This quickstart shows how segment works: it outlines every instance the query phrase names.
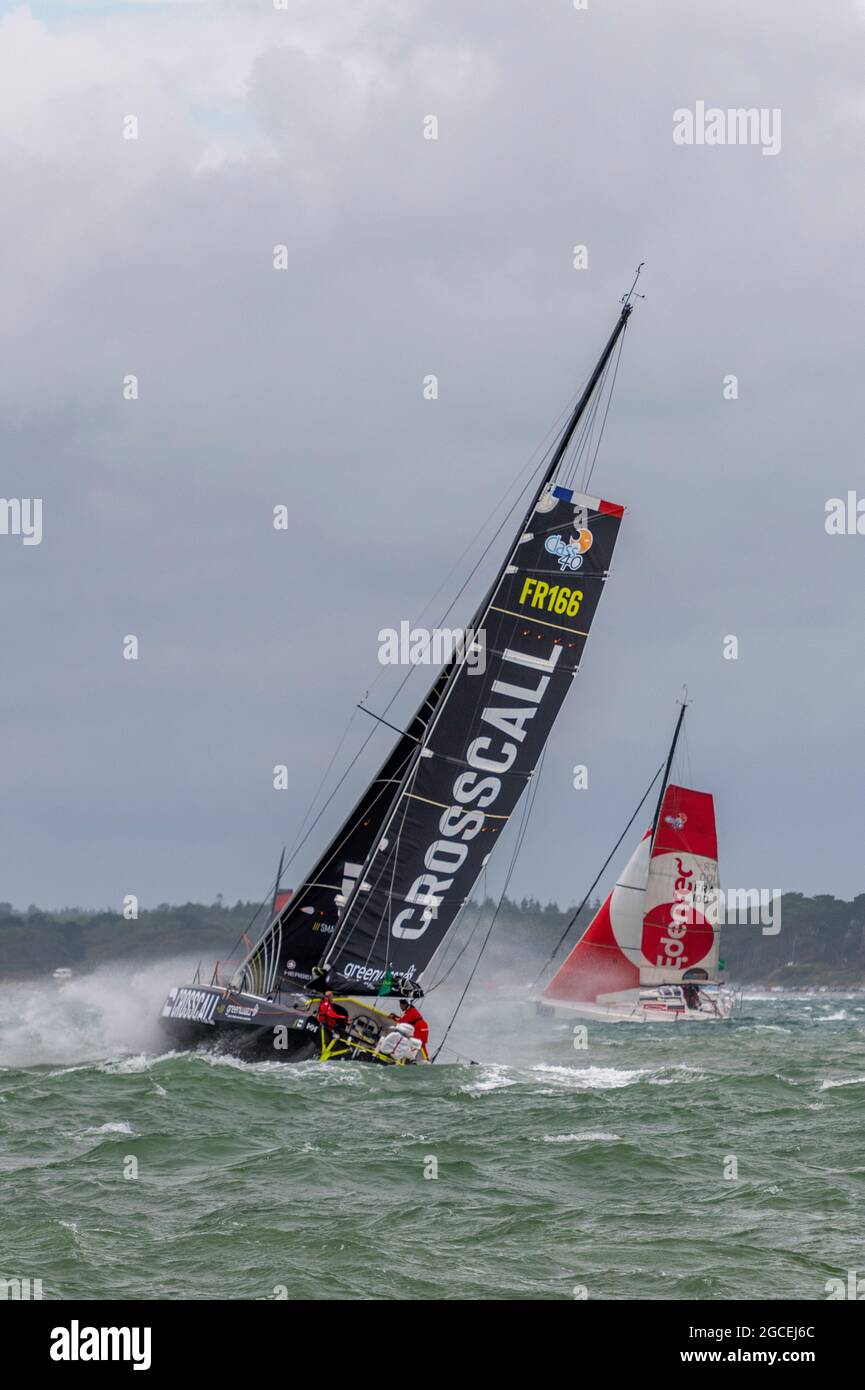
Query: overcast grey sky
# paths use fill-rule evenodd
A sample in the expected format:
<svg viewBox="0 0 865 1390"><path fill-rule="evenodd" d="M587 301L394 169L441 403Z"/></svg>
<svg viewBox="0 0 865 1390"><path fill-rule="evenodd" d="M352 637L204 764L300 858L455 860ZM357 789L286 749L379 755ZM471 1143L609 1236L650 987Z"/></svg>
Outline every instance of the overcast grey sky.
<svg viewBox="0 0 865 1390"><path fill-rule="evenodd" d="M377 632L419 613L584 377L608 333L637 261L647 262L592 489L629 507L581 675L555 728L514 890L572 902L594 875L665 750L683 681L692 695L687 775L716 796L723 883L850 896L864 890L862 785L864 536L825 534L825 500L865 486L861 456L865 7L789 0L669 1L573 0L291 0L286 11L251 3L0 6L0 159L3 266L2 495L44 499L43 543L0 535L3 767L0 899L51 906L251 897L265 889L283 841L290 841L357 701L378 677ZM696 104L781 109L782 149L674 145L672 112ZM385 672L369 698L380 709L397 680ZM289 765L291 790L272 789L275 763ZM589 790L572 789L573 764L589 764ZM140 660L122 660L124 635L139 636ZM289 505L289 530L273 531L271 511ZM139 376L139 400L122 399L125 374ZM422 399L425 374L439 376L439 400ZM288 246L289 270L273 270L273 245ZM739 660L722 658L727 634L739 637ZM588 246L588 269L572 268L574 245ZM422 138L427 114L439 118L438 141ZM723 399L728 373L739 377L739 400ZM344 750L368 732L356 714ZM138 117L139 139L122 138L126 116Z"/></svg>

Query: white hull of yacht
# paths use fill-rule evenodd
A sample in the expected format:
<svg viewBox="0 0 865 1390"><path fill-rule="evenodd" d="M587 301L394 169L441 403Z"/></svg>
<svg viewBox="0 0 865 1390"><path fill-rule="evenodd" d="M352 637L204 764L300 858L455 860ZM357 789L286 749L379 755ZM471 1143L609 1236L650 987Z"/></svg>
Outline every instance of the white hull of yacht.
<svg viewBox="0 0 865 1390"><path fill-rule="evenodd" d="M717 1023L729 1020L735 1006L736 997L731 990L718 990L704 995L700 1007L692 1008L682 1001L668 996L662 990L642 990L631 992L630 998L624 995L595 1001L572 1001L541 999L541 1004L559 1014L601 1022L664 1023Z"/></svg>

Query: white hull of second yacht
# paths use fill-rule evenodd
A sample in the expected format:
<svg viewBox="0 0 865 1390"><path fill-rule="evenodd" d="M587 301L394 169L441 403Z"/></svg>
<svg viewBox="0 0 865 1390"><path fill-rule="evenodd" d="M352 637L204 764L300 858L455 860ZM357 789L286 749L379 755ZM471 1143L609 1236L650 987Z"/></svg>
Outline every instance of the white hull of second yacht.
<svg viewBox="0 0 865 1390"><path fill-rule="evenodd" d="M726 989L702 991L698 1007L691 1007L682 996L677 986L627 991L590 1001L542 1000L543 1005L558 1014L601 1022L664 1023L716 1023L729 1020L736 1002L733 991Z"/></svg>

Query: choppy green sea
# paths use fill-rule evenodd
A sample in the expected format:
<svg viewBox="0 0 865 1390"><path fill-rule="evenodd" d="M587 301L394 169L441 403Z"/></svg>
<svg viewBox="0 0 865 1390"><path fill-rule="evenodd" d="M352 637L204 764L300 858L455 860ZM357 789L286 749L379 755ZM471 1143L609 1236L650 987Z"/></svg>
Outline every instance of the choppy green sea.
<svg viewBox="0 0 865 1390"><path fill-rule="evenodd" d="M587 1050L576 1051L567 1024L535 1018L530 1005L485 993L469 1003L452 1037L459 1053L481 1059L474 1067L454 1059L423 1069L241 1063L212 1055L167 1053L152 1022L163 988L178 976L164 971L129 990L126 976L4 987L0 1009L0 1277L41 1279L45 1298L124 1299L572 1299L584 1289L590 1299L826 1299L826 1281L865 1268L865 995L746 996L736 1021L719 1027L591 1026Z"/></svg>

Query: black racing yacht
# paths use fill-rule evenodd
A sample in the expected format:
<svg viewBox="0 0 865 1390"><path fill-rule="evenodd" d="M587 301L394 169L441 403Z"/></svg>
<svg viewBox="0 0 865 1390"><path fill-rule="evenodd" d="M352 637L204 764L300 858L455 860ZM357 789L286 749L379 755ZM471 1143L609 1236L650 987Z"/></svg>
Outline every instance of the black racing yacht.
<svg viewBox="0 0 865 1390"><path fill-rule="evenodd" d="M230 979L172 987L162 1011L161 1025L178 1046L217 1046L244 1057L289 1061L350 1059L400 1064L381 1050L382 1038L393 1030L393 999L421 1000L426 969L453 929L493 849L531 781L563 701L577 672L611 563L624 508L573 488L581 449L591 450L603 393L612 383L635 292L636 278L587 384L532 481L530 499L486 596L469 624L464 648L441 668L424 700L336 834L291 896L278 901L263 932ZM341 1026L333 1030L318 1021L326 990L342 1013Z"/></svg>

